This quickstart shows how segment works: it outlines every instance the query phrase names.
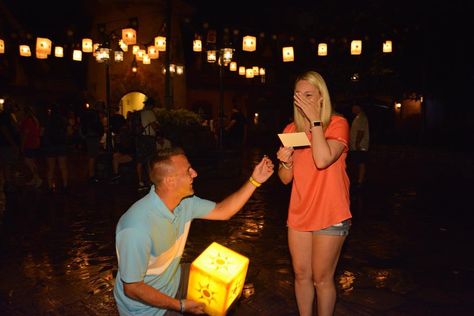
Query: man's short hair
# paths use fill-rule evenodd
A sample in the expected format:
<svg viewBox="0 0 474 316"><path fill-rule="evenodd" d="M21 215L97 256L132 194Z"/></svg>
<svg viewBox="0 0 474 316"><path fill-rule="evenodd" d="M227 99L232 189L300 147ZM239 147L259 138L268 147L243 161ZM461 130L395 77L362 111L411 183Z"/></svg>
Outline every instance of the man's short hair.
<svg viewBox="0 0 474 316"><path fill-rule="evenodd" d="M170 147L172 148L167 148L160 150L153 154L149 161L149 170L150 174L149 175L152 182L156 185L160 183L164 178L167 174L171 167L171 157L179 155L185 155L184 150L180 147Z"/></svg>

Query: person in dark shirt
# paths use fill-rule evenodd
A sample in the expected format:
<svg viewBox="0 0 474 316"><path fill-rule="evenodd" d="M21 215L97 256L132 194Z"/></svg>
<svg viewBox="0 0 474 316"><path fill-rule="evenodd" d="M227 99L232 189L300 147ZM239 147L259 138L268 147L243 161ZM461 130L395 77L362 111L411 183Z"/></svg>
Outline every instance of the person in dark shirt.
<svg viewBox="0 0 474 316"><path fill-rule="evenodd" d="M88 158L88 177L90 183L96 183L99 181L95 175L95 165L96 159L99 154L100 150L100 140L104 132L104 128L102 124L98 113L94 106L90 106L84 110L81 116L81 130L83 135L85 139L85 143L86 151Z"/></svg>
<svg viewBox="0 0 474 316"><path fill-rule="evenodd" d="M6 100L3 106L3 111L0 112L0 168L3 175L5 191L8 191L14 187L14 167L18 159L19 152L20 138L14 117L15 105L8 100Z"/></svg>

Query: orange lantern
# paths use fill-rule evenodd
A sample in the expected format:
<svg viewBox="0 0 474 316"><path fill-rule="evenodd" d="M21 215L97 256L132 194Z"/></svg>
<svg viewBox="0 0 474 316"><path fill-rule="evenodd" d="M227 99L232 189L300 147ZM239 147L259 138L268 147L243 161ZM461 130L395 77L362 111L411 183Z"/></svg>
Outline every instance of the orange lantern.
<svg viewBox="0 0 474 316"><path fill-rule="evenodd" d="M91 53L93 50L93 43L92 39L88 38L84 38L83 40L82 38L82 51L85 53Z"/></svg>
<svg viewBox="0 0 474 316"><path fill-rule="evenodd" d="M157 47L158 51L166 51L166 37L161 36L157 36L156 38L155 36L155 46Z"/></svg>
<svg viewBox="0 0 474 316"><path fill-rule="evenodd" d="M150 59L158 59L159 57L159 52L156 46L150 45L152 46L148 46L147 51L148 51L148 55Z"/></svg>
<svg viewBox="0 0 474 316"><path fill-rule="evenodd" d="M242 48L245 52L246 51L252 52L256 50L256 37L252 36L244 36L243 39Z"/></svg>
<svg viewBox="0 0 474 316"><path fill-rule="evenodd" d="M47 55L51 54L52 43L51 40L50 40L46 38L40 38L38 37L36 41L36 53L38 53L42 55L46 54Z"/></svg>
<svg viewBox="0 0 474 316"><path fill-rule="evenodd" d="M21 45L20 44L19 49L20 56L26 57L30 57L31 55L31 50L29 46L27 45Z"/></svg>
<svg viewBox="0 0 474 316"><path fill-rule="evenodd" d="M127 29L122 29L122 38L123 42L127 45L132 45L136 44L136 39L137 41L136 34L136 30L132 28L125 28Z"/></svg>
<svg viewBox="0 0 474 316"><path fill-rule="evenodd" d="M0 54L4 54L5 52L5 45L3 40L1 38L0 41Z"/></svg>

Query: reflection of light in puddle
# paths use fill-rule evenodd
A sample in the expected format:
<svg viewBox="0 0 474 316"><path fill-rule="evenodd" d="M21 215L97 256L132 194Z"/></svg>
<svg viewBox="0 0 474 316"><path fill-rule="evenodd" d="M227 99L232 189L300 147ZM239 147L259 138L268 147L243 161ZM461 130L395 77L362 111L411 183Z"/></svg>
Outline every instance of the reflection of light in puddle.
<svg viewBox="0 0 474 316"><path fill-rule="evenodd" d="M242 292L242 296L245 298L247 298L253 295L255 292L254 284L252 283L248 283L244 285Z"/></svg>
<svg viewBox="0 0 474 316"><path fill-rule="evenodd" d="M355 278L355 274L349 271L344 271L344 273L339 277L339 281L338 281L343 291L347 293L352 291L353 289L353 285Z"/></svg>

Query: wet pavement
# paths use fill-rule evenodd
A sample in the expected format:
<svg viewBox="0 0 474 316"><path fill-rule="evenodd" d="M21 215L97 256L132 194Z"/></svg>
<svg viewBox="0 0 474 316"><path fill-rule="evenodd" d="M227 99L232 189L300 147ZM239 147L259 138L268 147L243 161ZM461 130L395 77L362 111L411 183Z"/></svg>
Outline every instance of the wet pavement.
<svg viewBox="0 0 474 316"><path fill-rule="evenodd" d="M382 146L371 151L367 185L351 194L353 226L343 250L336 274L338 299L334 315L474 315L474 260L471 234L474 215L469 199L472 193L473 169L473 154L446 151ZM77 170L71 176L71 189L66 193L49 193L23 187L0 200L4 209L0 226L0 315L118 315L112 293L117 266L114 247L114 230L119 217L139 196L131 173L118 184L103 183L85 184L85 159L79 153L71 157L69 165ZM293 286L293 277L287 243L285 222L290 188L283 186L274 175L268 182L259 188L240 213L227 222L194 220L184 255L184 261L190 262L212 242L216 241L248 257L250 263L243 294L229 315L297 315ZM247 178L253 165L264 153L271 154L274 150L251 149L240 155L227 155L218 162L192 158L199 175L195 183L196 195L218 200L239 187Z"/></svg>

